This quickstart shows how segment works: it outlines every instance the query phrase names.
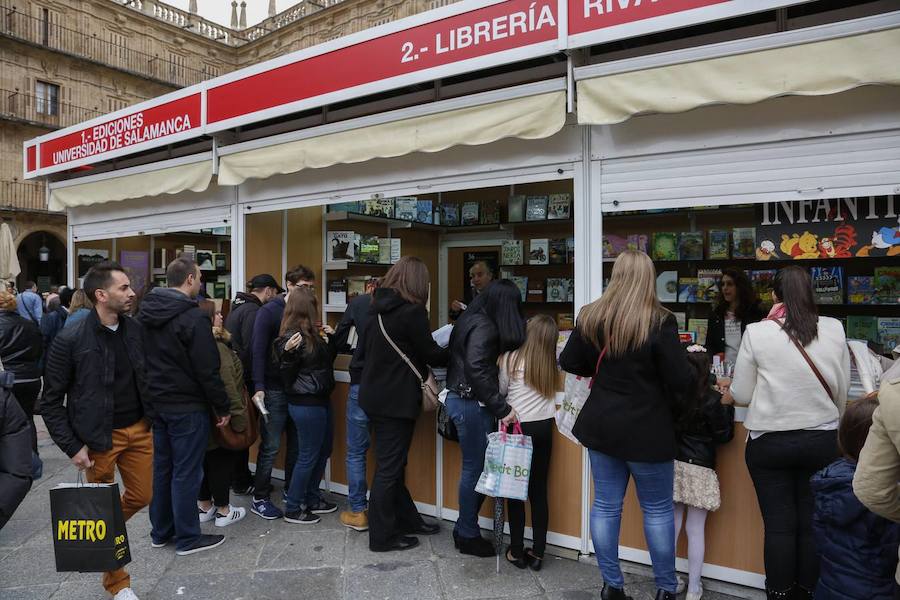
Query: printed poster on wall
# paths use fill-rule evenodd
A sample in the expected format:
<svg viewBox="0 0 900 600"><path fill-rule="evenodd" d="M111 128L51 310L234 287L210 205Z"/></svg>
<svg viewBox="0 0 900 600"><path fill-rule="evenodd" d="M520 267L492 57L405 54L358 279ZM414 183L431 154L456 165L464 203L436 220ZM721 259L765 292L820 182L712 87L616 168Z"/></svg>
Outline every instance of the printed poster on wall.
<svg viewBox="0 0 900 600"><path fill-rule="evenodd" d="M77 257L78 279L83 278L91 267L109 259L109 251L104 249L94 249L78 248Z"/></svg>
<svg viewBox="0 0 900 600"><path fill-rule="evenodd" d="M149 252L143 251L120 251L120 263L129 277L132 288L136 294L141 294L145 288L149 278Z"/></svg>
<svg viewBox="0 0 900 600"><path fill-rule="evenodd" d="M758 221L756 245L756 258L760 260L789 260L867 257L900 256L900 195L819 200L772 202L758 206Z"/></svg>
<svg viewBox="0 0 900 600"><path fill-rule="evenodd" d="M474 291L471 285L469 272L472 266L476 263L482 261L488 264L496 279L499 275L498 264L499 266L499 251L483 251L479 252L465 252L463 258L464 267L463 274L464 281L463 288L465 290L464 301L467 305L474 299Z"/></svg>

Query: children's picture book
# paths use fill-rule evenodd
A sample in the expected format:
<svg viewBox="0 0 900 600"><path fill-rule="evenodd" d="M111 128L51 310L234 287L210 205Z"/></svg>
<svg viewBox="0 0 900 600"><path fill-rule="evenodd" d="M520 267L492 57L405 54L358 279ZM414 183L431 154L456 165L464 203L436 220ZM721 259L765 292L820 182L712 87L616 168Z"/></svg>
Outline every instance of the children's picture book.
<svg viewBox="0 0 900 600"><path fill-rule="evenodd" d="M673 312L674 317L675 316L678 329L682 331L686 330L686 312Z"/></svg>
<svg viewBox="0 0 900 600"><path fill-rule="evenodd" d="M708 328L708 319L693 318L688 321L687 330L696 333L697 337L695 343L702 345L706 345L706 340Z"/></svg>
<svg viewBox="0 0 900 600"><path fill-rule="evenodd" d="M360 262L371 263L380 263L380 248L378 236L363 235L360 239L360 254L357 260Z"/></svg>
<svg viewBox="0 0 900 600"><path fill-rule="evenodd" d="M525 195L514 195L509 198L508 203L507 218L508 222L524 222L526 199Z"/></svg>
<svg viewBox="0 0 900 600"><path fill-rule="evenodd" d="M466 226L479 225L479 202L466 202L462 204L460 221L461 225Z"/></svg>
<svg viewBox="0 0 900 600"><path fill-rule="evenodd" d="M662 302L678 302L678 271L662 271L657 277L657 282L656 286L658 299Z"/></svg>
<svg viewBox="0 0 900 600"><path fill-rule="evenodd" d="M351 231L330 231L328 233L328 260L333 261L343 260L356 261L355 232Z"/></svg>
<svg viewBox="0 0 900 600"><path fill-rule="evenodd" d="M628 241L625 237L613 234L606 234L602 236L602 254L603 258L613 259L617 257L628 248Z"/></svg>
<svg viewBox="0 0 900 600"><path fill-rule="evenodd" d="M413 221L417 221L418 211L418 200L414 197L397 197L395 200L395 218L400 220Z"/></svg>
<svg viewBox="0 0 900 600"><path fill-rule="evenodd" d="M225 253L214 253L213 258L215 266L215 270L220 271L224 271L228 270L228 255Z"/></svg>
<svg viewBox="0 0 900 600"><path fill-rule="evenodd" d="M569 264L573 264L575 261L575 237L570 237L566 239L567 261Z"/></svg>
<svg viewBox="0 0 900 600"><path fill-rule="evenodd" d="M540 196L527 196L526 216L525 221L542 221L547 219L548 197L549 196L544 195Z"/></svg>
<svg viewBox="0 0 900 600"><path fill-rule="evenodd" d="M571 196L567 193L562 193L558 194L549 194L547 219L551 220L563 220L571 218Z"/></svg>
<svg viewBox="0 0 900 600"><path fill-rule="evenodd" d="M697 302L704 303L712 303L717 299L719 291L718 283L722 275L721 269L698 269L697 275L698 279Z"/></svg>
<svg viewBox="0 0 900 600"><path fill-rule="evenodd" d="M847 277L847 289L848 303L864 305L873 303L875 299L875 281L874 276L854 276L852 275Z"/></svg>
<svg viewBox="0 0 900 600"><path fill-rule="evenodd" d="M363 211L365 215L382 217L387 218L394 218L394 199L390 198L374 198L363 201Z"/></svg>
<svg viewBox="0 0 900 600"><path fill-rule="evenodd" d="M503 240L501 248L501 265L522 265L524 262L523 247L523 240Z"/></svg>
<svg viewBox="0 0 900 600"><path fill-rule="evenodd" d="M900 304L900 267L876 267L874 271L875 295L878 304Z"/></svg>
<svg viewBox="0 0 900 600"><path fill-rule="evenodd" d="M546 294L548 303L561 303L568 302L570 281L568 278L547 278L546 283Z"/></svg>
<svg viewBox="0 0 900 600"><path fill-rule="evenodd" d="M772 295L774 279L777 272L775 269L767 269L763 270L753 270L750 275L751 283L753 289L762 304L771 306L772 302Z"/></svg>
<svg viewBox="0 0 900 600"><path fill-rule="evenodd" d="M696 232L683 232L679 234L679 260L703 260L704 256L704 234L701 230Z"/></svg>
<svg viewBox="0 0 900 600"><path fill-rule="evenodd" d="M631 234L627 236L627 248L631 250L641 251L639 252L649 253L649 237L645 234Z"/></svg>
<svg viewBox="0 0 900 600"><path fill-rule="evenodd" d="M678 291L678 297L677 301L683 303L697 303L697 294L699 282L698 278L694 277L685 277L679 278ZM682 330L685 327L681 326Z"/></svg>
<svg viewBox="0 0 900 600"><path fill-rule="evenodd" d="M748 228L734 228L732 231L732 258L737 259L754 259L756 256L756 231L753 226Z"/></svg>
<svg viewBox="0 0 900 600"><path fill-rule="evenodd" d="M660 261L674 261L678 260L678 234L671 232L658 232L653 234L652 239L653 250L652 255L653 260Z"/></svg>
<svg viewBox="0 0 900 600"><path fill-rule="evenodd" d="M527 295L526 302L535 303L539 303L544 302L545 281L543 279L529 278L527 282Z"/></svg>
<svg viewBox="0 0 900 600"><path fill-rule="evenodd" d="M441 224L447 226L458 226L460 222L459 213L459 207L457 204L449 203L441 203Z"/></svg>
<svg viewBox="0 0 900 600"><path fill-rule="evenodd" d="M510 276L506 278L515 284L519 290L521 297L522 302L525 302L527 299L528 283L528 277L524 276Z"/></svg>
<svg viewBox="0 0 900 600"><path fill-rule="evenodd" d="M566 238L552 238L549 242L549 264L555 264L562 265L567 263L567 247Z"/></svg>
<svg viewBox="0 0 900 600"><path fill-rule="evenodd" d="M877 317L871 316L850 315L847 317L846 334L848 339L865 340L876 342L878 341L878 336Z"/></svg>
<svg viewBox="0 0 900 600"><path fill-rule="evenodd" d="M417 200L417 210L416 221L427 224L433 224L433 204L431 200Z"/></svg>
<svg viewBox="0 0 900 600"><path fill-rule="evenodd" d="M713 260L722 259L726 260L730 258L730 231L726 230L710 230L708 244L708 258Z"/></svg>
<svg viewBox="0 0 900 600"><path fill-rule="evenodd" d="M498 200L495 196L494 198L486 198L481 202L480 211L480 222L483 224L496 224L500 222L500 209Z"/></svg>
<svg viewBox="0 0 900 600"><path fill-rule="evenodd" d="M830 267L811 267L810 272L812 279L814 295L817 304L843 304L843 267L837 266Z"/></svg>
<svg viewBox="0 0 900 600"><path fill-rule="evenodd" d="M549 264L549 239L545 238L540 238L538 239L531 239L529 245L529 264L534 265L544 265Z"/></svg>
<svg viewBox="0 0 900 600"><path fill-rule="evenodd" d="M347 282L343 279L336 279L328 281L328 305L342 306L347 304Z"/></svg>
<svg viewBox="0 0 900 600"><path fill-rule="evenodd" d="M900 345L900 318L894 317L878 317L877 326L879 339L877 340L884 346L885 352L891 352Z"/></svg>

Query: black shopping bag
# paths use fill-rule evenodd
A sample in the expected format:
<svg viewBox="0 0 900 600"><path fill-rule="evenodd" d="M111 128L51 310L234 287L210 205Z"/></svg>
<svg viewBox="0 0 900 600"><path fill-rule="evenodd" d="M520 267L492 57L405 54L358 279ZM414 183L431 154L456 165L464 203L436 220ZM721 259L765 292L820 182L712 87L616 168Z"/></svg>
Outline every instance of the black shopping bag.
<svg viewBox="0 0 900 600"><path fill-rule="evenodd" d="M53 538L57 572L102 572L115 570L131 562L129 544L121 504L119 485L115 484L62 484L50 490L50 497Z"/></svg>

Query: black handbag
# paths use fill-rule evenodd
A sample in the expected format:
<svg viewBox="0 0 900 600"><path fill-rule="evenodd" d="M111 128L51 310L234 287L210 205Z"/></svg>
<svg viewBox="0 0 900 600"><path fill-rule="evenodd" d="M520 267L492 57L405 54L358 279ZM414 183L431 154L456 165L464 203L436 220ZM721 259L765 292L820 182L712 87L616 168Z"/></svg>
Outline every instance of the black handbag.
<svg viewBox="0 0 900 600"><path fill-rule="evenodd" d="M437 431L441 437L449 441L459 442L459 438L458 431L449 414L444 403L440 403L437 410Z"/></svg>

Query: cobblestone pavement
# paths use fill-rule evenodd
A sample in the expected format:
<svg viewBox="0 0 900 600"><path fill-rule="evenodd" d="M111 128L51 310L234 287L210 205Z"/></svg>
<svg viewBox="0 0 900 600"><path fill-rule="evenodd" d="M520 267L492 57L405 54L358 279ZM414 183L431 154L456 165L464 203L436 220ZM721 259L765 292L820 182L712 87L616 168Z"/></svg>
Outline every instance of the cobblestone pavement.
<svg viewBox="0 0 900 600"><path fill-rule="evenodd" d="M177 599L193 600L336 599L397 599L436 600L501 598L571 600L598 600L601 581L595 562L584 556L581 561L548 556L542 572L521 571L502 560L498 575L495 560L464 557L453 549L449 524L445 521L440 535L420 537L421 545L411 551L378 554L367 551L367 535L343 528L336 514L324 515L320 524L310 526L289 524L282 521L265 521L249 513L243 521L223 529L204 524L204 531L222 531L228 540L216 550L186 557L175 556L173 548L151 549L149 535L150 525L146 509L127 523L133 561L129 566L134 590L142 600ZM64 455L43 438L41 452L45 462L44 477L37 482L8 525L0 531L0 600L35 600L51 598L65 600L100 599L106 597L98 574L59 573L55 571L49 514L49 490L58 483L73 481L75 472ZM654 587L647 567L627 564L627 591L637 600L653 599ZM761 597L757 591L711 583L707 587L731 592L706 592L704 600L724 600ZM246 506L248 498L236 497L233 504Z"/></svg>

